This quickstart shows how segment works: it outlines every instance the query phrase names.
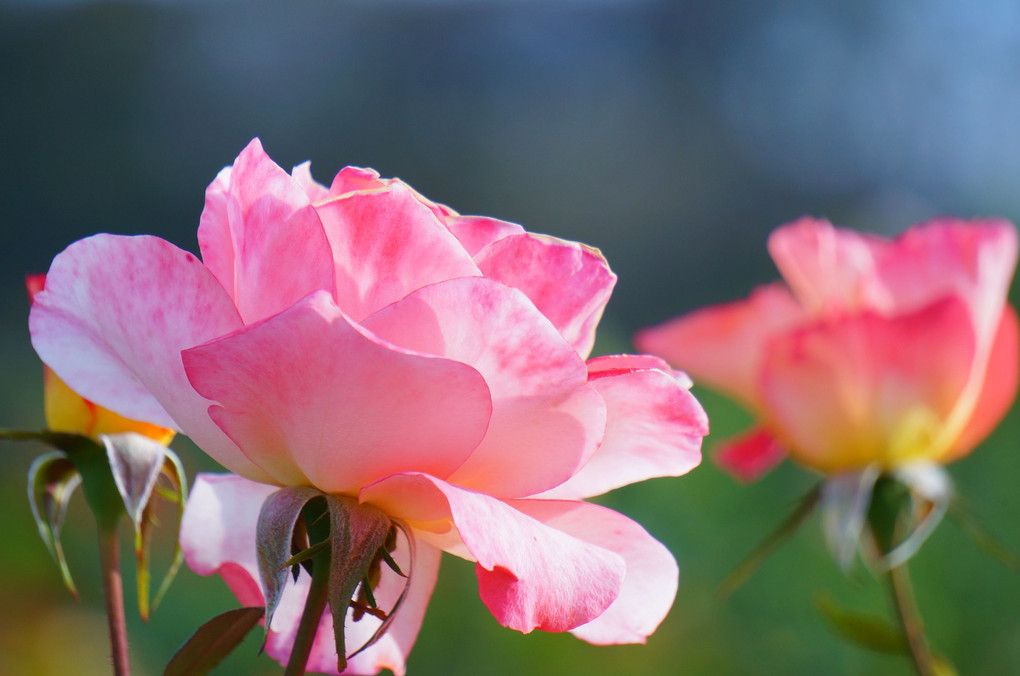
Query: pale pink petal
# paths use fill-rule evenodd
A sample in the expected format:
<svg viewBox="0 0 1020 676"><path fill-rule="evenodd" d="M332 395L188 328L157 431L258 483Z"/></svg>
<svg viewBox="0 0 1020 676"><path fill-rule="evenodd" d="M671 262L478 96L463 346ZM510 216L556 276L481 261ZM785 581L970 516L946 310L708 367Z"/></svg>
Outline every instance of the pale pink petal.
<svg viewBox="0 0 1020 676"><path fill-rule="evenodd" d="M243 606L260 606L265 602L259 582L255 545L256 526L261 504L277 487L251 482L233 475L199 474L182 519L180 540L189 568L201 575L219 574ZM350 660L346 674L375 674L387 667L399 675L405 673L405 660L416 638L437 576L440 557L438 550L423 542L416 542L414 561L404 540L398 538L398 547L392 554L402 570L411 574L407 596L386 632L378 642ZM303 609L309 582L308 576L302 572L296 583L289 583L275 612L265 651L283 665L288 660ZM336 674L336 657L331 614L327 609L323 614L309 660L309 671ZM344 632L349 651L355 651L369 639L379 625L379 620L367 614L355 623L350 611ZM384 567L374 594L381 610L391 609L407 581Z"/></svg>
<svg viewBox="0 0 1020 676"><path fill-rule="evenodd" d="M647 636L654 632L671 608L677 590L679 571L672 554L637 523L621 514L607 508L587 502L539 500L515 500L510 503L513 507L545 524L598 547L614 552L623 558L626 565L626 575L618 597L607 610L590 622L570 630L574 635L590 643L601 645L628 643L644 643Z"/></svg>
<svg viewBox="0 0 1020 676"><path fill-rule="evenodd" d="M265 604L259 581L255 539L257 521L262 502L279 487L254 482L232 474L201 474L196 475L181 522L179 539L186 563L196 573L202 575L220 574L242 606L259 606Z"/></svg>
<svg viewBox="0 0 1020 676"><path fill-rule="evenodd" d="M196 257L163 240L149 236L127 237L102 234L77 241L55 258L46 279L45 289L35 296L29 321L33 344L43 361L80 395L125 417L183 431L211 457L230 469L253 479L270 480L267 474L255 465L225 436L207 415L209 402L192 389L185 374L180 351L235 330L242 324L235 308L221 286Z"/></svg>
<svg viewBox="0 0 1020 676"><path fill-rule="evenodd" d="M953 449L940 461L947 462L966 455L996 427L1011 407L1016 397L1017 392L1020 351L1020 332L1016 310L1007 304L1004 309L983 377L981 393L974 406L971 419Z"/></svg>
<svg viewBox="0 0 1020 676"><path fill-rule="evenodd" d="M914 311L940 298L950 295L961 296L970 309L978 330L979 344L989 345L997 330L1002 308L1017 261L1017 233L1013 224L1000 220L968 221L944 218L911 228L887 246L878 264L876 275L869 290L874 305L886 313L900 313Z"/></svg>
<svg viewBox="0 0 1020 676"><path fill-rule="evenodd" d="M617 279L599 251L575 242L570 242L543 235L526 233L504 237L488 245L474 257L476 262L484 276L498 280L523 291L584 359L588 356L594 343L595 330Z"/></svg>
<svg viewBox="0 0 1020 676"><path fill-rule="evenodd" d="M752 409L760 409L759 375L765 350L770 340L806 320L805 312L784 286L775 284L757 288L747 299L704 308L638 333L633 340L640 350L661 356L674 366L688 372L697 382L722 391L737 398Z"/></svg>
<svg viewBox="0 0 1020 676"><path fill-rule="evenodd" d="M773 341L763 369L763 394L769 410L769 426L792 456L828 474L861 467L875 460L891 467L907 461L939 456L945 449L937 448L942 424L957 402L971 375L975 353L975 337L964 301L949 298L912 314L888 318L870 312L819 323Z"/></svg>
<svg viewBox="0 0 1020 676"><path fill-rule="evenodd" d="M713 457L716 463L735 478L745 482L754 482L773 469L786 458L787 452L768 431L761 427L752 429L738 437L725 440L720 443Z"/></svg>
<svg viewBox="0 0 1020 676"><path fill-rule="evenodd" d="M592 620L604 612L619 595L625 574L625 561L619 554L545 525L495 498L454 486L424 474L405 474L387 478L363 490L360 498L417 527L419 522L432 531L444 520L452 520L467 551L476 562L480 596L487 607L501 624L526 633L536 629L548 631L567 631Z"/></svg>
<svg viewBox="0 0 1020 676"><path fill-rule="evenodd" d="M525 234L525 229L520 225L488 217L472 216L453 216L445 219L446 225L465 249L469 255L474 256L487 245L497 240L513 235Z"/></svg>
<svg viewBox="0 0 1020 676"><path fill-rule="evenodd" d="M578 473L561 485L541 496L574 499L598 495L618 487L655 477L684 475L700 463L702 438L708 433L708 418L701 406L689 391L686 377L677 378L667 366L665 370L643 368L625 371L618 369L596 371L589 374L589 382L605 399L608 415L605 436L598 450ZM602 358L595 366L607 366L610 362ZM634 362L638 358L630 357L627 361Z"/></svg>
<svg viewBox="0 0 1020 676"><path fill-rule="evenodd" d="M349 322L326 292L317 292L273 318L184 353L185 366L194 388L219 404L209 414L236 443L286 485L311 484L328 493L351 493L375 479L398 471L427 471L438 476L450 475L468 456L485 433L490 413L490 401L484 380L472 367L445 359L416 354L381 341Z"/></svg>
<svg viewBox="0 0 1020 676"><path fill-rule="evenodd" d="M861 309L863 286L873 272L876 257L889 243L878 237L845 229L838 229L826 220L805 217L774 230L768 240L768 249L779 270L795 295L808 312L814 315Z"/></svg>
<svg viewBox="0 0 1020 676"><path fill-rule="evenodd" d="M428 284L459 277L481 275L469 255L428 206L419 201L411 190L401 183L395 182L383 189L350 193L319 204L317 208L333 252L339 306L355 321L360 321L373 312Z"/></svg>
<svg viewBox="0 0 1020 676"><path fill-rule="evenodd" d="M333 290L334 284L329 242L303 187L265 154L256 138L240 154L232 167L222 171L208 189L198 232L198 240L204 261L233 299L245 323L251 323L277 313L313 291L320 289Z"/></svg>
<svg viewBox="0 0 1020 676"><path fill-rule="evenodd" d="M305 193L311 202L316 202L325 199L329 196L329 189L314 179L311 172L311 162L307 161L293 167L291 174L292 177Z"/></svg>
<svg viewBox="0 0 1020 676"><path fill-rule="evenodd" d="M365 320L364 326L386 340L419 352L439 355L471 365L483 375L491 393L493 409L491 423L483 441L461 468L449 478L452 482L502 497L520 497L534 494L566 481L596 450L605 429L605 403L588 384L584 362L521 292L486 278L461 278L423 288Z"/></svg>

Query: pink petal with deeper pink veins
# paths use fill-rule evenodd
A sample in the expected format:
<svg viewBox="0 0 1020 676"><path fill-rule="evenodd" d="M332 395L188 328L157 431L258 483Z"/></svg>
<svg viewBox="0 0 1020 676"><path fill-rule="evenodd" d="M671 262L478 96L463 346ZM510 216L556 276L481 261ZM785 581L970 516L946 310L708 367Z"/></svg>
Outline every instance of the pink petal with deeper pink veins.
<svg viewBox="0 0 1020 676"><path fill-rule="evenodd" d="M317 210L332 248L339 306L355 321L360 321L372 313L425 285L460 277L481 275L469 255L428 206L419 201L411 190L401 183L395 182L383 189L351 193L319 204Z"/></svg>
<svg viewBox="0 0 1020 676"><path fill-rule="evenodd" d="M380 341L349 322L326 291L317 292L279 315L227 337L187 351L184 355L186 372L197 390L218 403L209 414L237 444L284 485L309 484L330 493L351 493L382 476L403 471L426 471L445 477L462 464L484 435L491 411L488 390L481 376L472 367L450 360L417 354Z"/></svg>
<svg viewBox="0 0 1020 676"><path fill-rule="evenodd" d="M678 586L679 571L672 554L636 522L608 508L585 502L549 500L513 500L510 505L546 525L601 548L614 552L623 558L627 571L619 595L609 608L593 620L571 630L574 635L590 643L601 645L628 643L644 643L647 636L654 632L671 608Z"/></svg>
<svg viewBox="0 0 1020 676"><path fill-rule="evenodd" d="M546 631L566 631L591 621L606 611L620 594L625 574L625 561L619 554L548 526L495 498L457 487L424 474L405 474L384 479L362 491L360 499L410 523L412 527L446 531L451 521L463 549L452 547L453 553L475 559L481 599L500 624L527 633L537 628Z"/></svg>
<svg viewBox="0 0 1020 676"><path fill-rule="evenodd" d="M545 493L541 497L582 498L601 494L615 488L651 478L683 475L701 463L701 439L708 433L708 419L703 409L687 388L689 382L684 374L676 374L663 363L661 368L646 368L620 369L624 363L640 363L641 357L619 355L588 360L589 382L601 394L607 405L607 426L601 446L579 472L563 484Z"/></svg>
<svg viewBox="0 0 1020 676"><path fill-rule="evenodd" d="M198 240L204 262L232 297L244 322L251 323L279 312L318 288L333 291L334 283L330 248L321 224L305 192L299 184L265 154L256 138L237 158L233 166L223 170L207 190L206 201L198 231Z"/></svg>
<svg viewBox="0 0 1020 676"><path fill-rule="evenodd" d="M570 242L543 235L526 233L502 238L488 245L474 257L478 267L486 277L498 280L523 291L584 359L588 356L594 343L595 330L617 279L599 251L575 242Z"/></svg>
<svg viewBox="0 0 1020 676"><path fill-rule="evenodd" d="M222 465L254 479L271 480L208 417L209 402L192 389L185 373L180 351L240 328L241 321L234 306L220 284L196 257L161 239L149 236L127 237L103 234L77 241L55 258L46 279L46 287L34 299L29 321L33 344L43 361L75 391L87 399L128 418L180 430Z"/></svg>
<svg viewBox="0 0 1020 676"><path fill-rule="evenodd" d="M556 485L570 477L595 451L605 430L605 403L588 384L585 365L567 342L521 292L486 278L464 278L424 287L367 319L363 325L380 337L414 351L439 355L470 365L483 375L492 395L493 413L485 438L466 462L450 478L451 482L503 497L528 496Z"/></svg>

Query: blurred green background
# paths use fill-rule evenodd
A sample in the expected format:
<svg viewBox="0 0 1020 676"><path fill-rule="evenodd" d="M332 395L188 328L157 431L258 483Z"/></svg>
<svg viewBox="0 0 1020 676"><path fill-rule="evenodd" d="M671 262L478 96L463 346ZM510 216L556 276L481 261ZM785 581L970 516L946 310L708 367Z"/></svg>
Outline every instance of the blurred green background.
<svg viewBox="0 0 1020 676"><path fill-rule="evenodd" d="M318 180L326 182L345 163L372 166L465 213L482 213L600 247L621 279L601 325L598 352L627 351L633 331L704 304L735 298L776 275L763 247L767 231L806 212L887 235L935 214L1020 216L1020 7L1010 1L921 0L664 2L634 0L502 2L365 0L88 2L84 0L8 0L0 5L0 351L0 427L41 427L41 370L27 338L23 274L39 271L69 242L95 232L154 233L192 250L205 187L254 135L285 168L310 158ZM813 598L826 591L847 607L887 615L885 588L864 574L849 581L827 555L816 516L727 601L715 598L715 587L815 482L810 474L790 464L750 487L736 484L708 461L689 476L626 487L601 499L640 522L676 553L682 584L672 612L646 646L593 647L566 635L521 635L498 626L478 599L472 565L448 556L409 667L410 674L811 674L910 673L905 659L872 655L837 639L812 609ZM91 522L80 496L73 504L64 544L84 600L72 601L34 528L25 494L25 472L40 448L0 444L0 509L5 516L0 547L0 674L104 674L107 648ZM1020 577L979 552L952 522L943 524L914 561L918 599L935 646L967 674L1020 673ZM1020 420L1016 410L976 453L951 467L952 477L982 519L1014 551L1020 550ZM145 627L130 608L133 661L139 674L157 674L175 648L200 622L235 605L222 582L182 570L169 598ZM719 397L699 390L714 427L706 448L744 426L745 416ZM219 673L280 673L273 662L257 655L257 636L220 668ZM216 467L182 439L175 443L190 473Z"/></svg>

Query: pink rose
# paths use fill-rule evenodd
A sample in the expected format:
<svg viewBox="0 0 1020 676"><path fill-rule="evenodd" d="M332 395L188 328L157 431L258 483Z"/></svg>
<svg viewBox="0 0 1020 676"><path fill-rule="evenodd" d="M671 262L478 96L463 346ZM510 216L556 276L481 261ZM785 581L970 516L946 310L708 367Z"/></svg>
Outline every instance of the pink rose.
<svg viewBox="0 0 1020 676"><path fill-rule="evenodd" d="M945 464L970 452L999 422L1015 398L1018 374L1018 321L1006 297L1017 258L1017 232L1009 222L939 219L914 227L892 241L834 227L826 221L804 218L775 230L768 247L786 282L757 288L748 299L702 309L640 333L635 340L640 349L661 355L697 379L738 399L759 419L759 426L720 449L719 463L744 479L755 479L788 453L796 460L827 475L858 471L871 467L885 472L923 463Z"/></svg>
<svg viewBox="0 0 1020 676"><path fill-rule="evenodd" d="M267 157L256 139L209 187L198 233L202 260L156 237L99 235L74 243L56 258L30 316L33 343L43 360L77 392L124 415L180 430L237 476L199 476L182 527L182 545L194 571L221 574L243 604L261 604L253 538L260 503L277 486L308 486L373 505L411 528L414 548L404 542L394 555L403 570L414 569L407 597L380 642L350 660L350 673L402 672L435 580L441 549L475 562L482 600L500 623L518 630L570 631L593 644L643 642L670 608L677 584L677 565L666 549L629 518L581 499L649 477L682 475L698 464L707 421L685 378L654 357L623 355L586 360L615 279L598 250L526 231L517 225L488 218L464 217L424 198L398 179L382 179L370 169L345 168L328 188L313 181L306 163L288 175ZM289 589L274 617L267 651L282 662L288 657L308 578ZM325 614L309 668L336 671L329 614ZM380 623L368 613L356 621L348 614L347 644L355 650ZM375 593L382 609L403 590L403 580L385 569Z"/></svg>

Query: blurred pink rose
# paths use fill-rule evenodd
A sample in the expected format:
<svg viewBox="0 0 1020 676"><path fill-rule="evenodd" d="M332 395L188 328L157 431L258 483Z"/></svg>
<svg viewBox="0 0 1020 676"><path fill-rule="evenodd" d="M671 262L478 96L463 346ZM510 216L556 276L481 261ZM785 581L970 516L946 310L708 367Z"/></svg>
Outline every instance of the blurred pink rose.
<svg viewBox="0 0 1020 676"><path fill-rule="evenodd" d="M769 250L786 282L757 288L748 299L702 309L640 333L635 340L640 349L662 356L707 385L735 397L758 418L758 427L720 449L718 461L741 478L753 480L789 453L794 459L827 475L873 468L887 472L914 463L945 463L965 455L995 427L1015 398L1018 373L1018 325L1016 311L1005 301L1017 258L1017 230L1006 221L939 219L914 227L892 241L835 227L826 221L804 218L775 230L769 240Z"/></svg>
<svg viewBox="0 0 1020 676"><path fill-rule="evenodd" d="M677 584L677 565L664 547L628 518L580 499L650 477L682 475L698 464L707 421L683 377L654 357L624 355L589 359L594 331L616 280L598 250L526 231L517 225L483 217L464 217L424 198L402 182L357 167L342 169L328 189L312 180L307 163L288 174L269 159L256 139L209 187L198 233L202 260L156 237L99 235L74 243L56 258L30 316L33 343L44 361L78 392L124 415L180 430L237 476L199 476L181 531L189 565L200 574L220 573L244 604L262 602L255 564L254 533L260 503L277 486L306 486L359 498L409 525L416 543L409 594L382 640L350 661L350 673L402 672L435 580L441 549L475 562L482 600L500 623L519 630L570 631L593 644L643 642L670 608ZM304 578L287 592L273 620L267 652L285 662L303 603ZM314 671L336 670L329 614L325 614L310 666ZM380 622L367 614L355 622L348 614L347 643L354 650ZM375 595L383 608L399 594L404 581L385 570ZM395 557L406 567L412 554L405 542Z"/></svg>

